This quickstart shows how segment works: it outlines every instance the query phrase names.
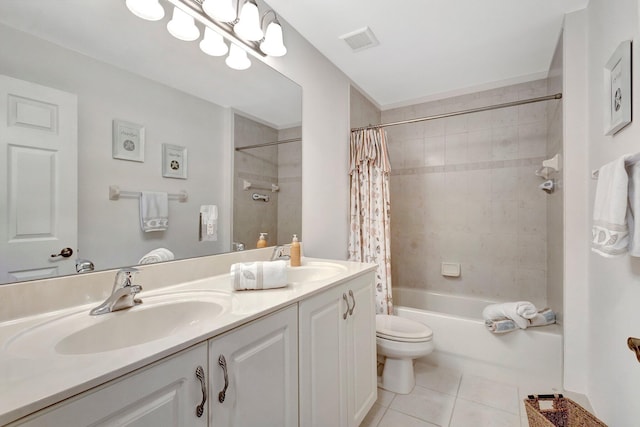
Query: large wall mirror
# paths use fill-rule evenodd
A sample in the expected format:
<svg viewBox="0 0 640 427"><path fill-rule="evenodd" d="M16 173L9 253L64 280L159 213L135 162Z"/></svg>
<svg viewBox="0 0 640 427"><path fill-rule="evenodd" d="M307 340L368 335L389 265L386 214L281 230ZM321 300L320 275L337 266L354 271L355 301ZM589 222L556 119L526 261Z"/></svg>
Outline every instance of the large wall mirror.
<svg viewBox="0 0 640 427"><path fill-rule="evenodd" d="M206 56L196 42L177 41L165 30L173 9L165 2L165 19L155 22L143 21L130 13L122 0L3 0L0 5L0 160L3 171L0 175L0 284L75 273L92 263L96 271L138 264L145 256L160 248L168 249L176 260L231 251L235 240L253 248L260 232L267 232L269 245L289 241L292 233L300 233L301 88L254 57L250 69L238 72L227 67L223 57ZM139 193L146 191L169 193L167 230L146 233L141 226ZM214 232L203 238L201 215L211 205L217 210ZM182 169L175 171L166 159L174 155ZM69 246L74 251L70 257L56 256ZM268 197L269 201L252 199L254 193Z"/></svg>

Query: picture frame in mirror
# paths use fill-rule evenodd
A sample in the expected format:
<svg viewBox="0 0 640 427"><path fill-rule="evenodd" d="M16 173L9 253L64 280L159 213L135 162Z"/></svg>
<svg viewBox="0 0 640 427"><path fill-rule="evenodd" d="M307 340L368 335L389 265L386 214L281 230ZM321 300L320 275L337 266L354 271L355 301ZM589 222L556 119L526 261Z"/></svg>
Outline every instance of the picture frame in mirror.
<svg viewBox="0 0 640 427"><path fill-rule="evenodd" d="M188 158L187 154L188 154L186 147L169 144L163 144L162 159L162 176L168 178L187 179L188 175Z"/></svg>
<svg viewBox="0 0 640 427"><path fill-rule="evenodd" d="M140 162L144 162L145 129L143 125L117 119L113 119L112 146L112 157L116 159Z"/></svg>

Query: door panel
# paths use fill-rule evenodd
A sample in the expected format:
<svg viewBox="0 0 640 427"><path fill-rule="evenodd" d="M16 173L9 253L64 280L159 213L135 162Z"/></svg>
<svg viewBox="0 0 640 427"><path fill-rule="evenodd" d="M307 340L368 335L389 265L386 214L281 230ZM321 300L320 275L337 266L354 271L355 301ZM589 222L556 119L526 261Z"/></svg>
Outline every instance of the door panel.
<svg viewBox="0 0 640 427"><path fill-rule="evenodd" d="M77 99L75 95L32 83L0 75L0 163L7 172L0 175L0 282L41 278L74 273L74 257L50 257L66 246L77 251Z"/></svg>

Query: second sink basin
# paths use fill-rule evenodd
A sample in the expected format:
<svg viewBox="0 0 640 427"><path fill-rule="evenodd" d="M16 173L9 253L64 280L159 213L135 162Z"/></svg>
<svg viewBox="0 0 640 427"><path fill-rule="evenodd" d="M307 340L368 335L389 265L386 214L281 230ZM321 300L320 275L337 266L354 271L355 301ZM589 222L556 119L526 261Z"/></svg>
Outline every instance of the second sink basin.
<svg viewBox="0 0 640 427"><path fill-rule="evenodd" d="M180 334L181 335L203 331L213 320L229 309L229 296L210 292L179 292L146 297L142 295L143 304L131 308L91 317L87 310L76 312L36 326L17 335L8 342L6 348L18 351L40 351L53 348L56 353L63 355L76 355L98 353L122 349L147 343Z"/></svg>
<svg viewBox="0 0 640 427"><path fill-rule="evenodd" d="M341 265L327 262L310 262L298 267L287 267L287 281L291 284L302 284L308 282L314 282L322 280L326 280L338 275L346 272L347 268Z"/></svg>

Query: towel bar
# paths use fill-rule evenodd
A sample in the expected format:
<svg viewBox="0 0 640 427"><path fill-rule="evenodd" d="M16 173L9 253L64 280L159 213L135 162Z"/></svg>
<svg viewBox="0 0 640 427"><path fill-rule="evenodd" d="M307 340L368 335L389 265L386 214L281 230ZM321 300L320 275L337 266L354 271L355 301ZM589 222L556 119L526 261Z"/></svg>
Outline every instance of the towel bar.
<svg viewBox="0 0 640 427"><path fill-rule="evenodd" d="M257 186L250 182L251 181L243 180L243 189L245 190L252 189L265 190L273 192L277 192L280 190L279 186L275 184L271 184L271 186L269 187Z"/></svg>
<svg viewBox="0 0 640 427"><path fill-rule="evenodd" d="M116 185L109 185L109 200L118 200L122 197L135 198L139 198L141 195L141 191L122 190ZM172 200L177 200L180 202L186 202L188 198L188 194L186 190L183 190L179 193L168 193L168 198Z"/></svg>

